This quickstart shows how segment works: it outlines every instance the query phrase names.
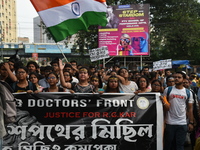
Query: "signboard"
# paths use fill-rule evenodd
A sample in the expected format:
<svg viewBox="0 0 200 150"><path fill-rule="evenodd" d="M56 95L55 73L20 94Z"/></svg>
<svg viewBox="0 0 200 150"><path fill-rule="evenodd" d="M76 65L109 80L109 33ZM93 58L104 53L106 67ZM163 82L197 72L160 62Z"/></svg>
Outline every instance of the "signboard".
<svg viewBox="0 0 200 150"><path fill-rule="evenodd" d="M38 53L32 53L32 57L34 60L38 60Z"/></svg>
<svg viewBox="0 0 200 150"><path fill-rule="evenodd" d="M6 49L7 48L12 49L23 48L23 45L18 43L2 43L1 45L0 43L0 48L2 48Z"/></svg>
<svg viewBox="0 0 200 150"><path fill-rule="evenodd" d="M150 55L149 48L149 4L137 4L133 5L121 5L109 6L108 9L107 17L108 23L105 27L99 27L99 47L106 46L108 47L109 55L112 56L124 56L145 55Z"/></svg>
<svg viewBox="0 0 200 150"><path fill-rule="evenodd" d="M60 45L57 46L56 44L46 44L36 43L34 44L25 44L25 53L61 53L60 49L61 49L63 53L71 53L71 51L68 47L67 49L66 46L64 44ZM59 46L59 48L57 47Z"/></svg>
<svg viewBox="0 0 200 150"><path fill-rule="evenodd" d="M168 69L171 69L172 67L172 60L170 59L165 59L167 60L162 60L154 62L153 63L153 68L154 72L156 70Z"/></svg>
<svg viewBox="0 0 200 150"><path fill-rule="evenodd" d="M133 148L139 150L162 150L163 137L162 133L163 129L163 109L162 104L159 98L160 94L152 93L146 93L135 96L132 94L113 93L100 95L90 93L78 94L72 94L64 92L48 92L44 93L33 94L21 93L16 93L15 96L18 109L17 123L13 123L7 125L7 134L4 138L4 150L21 149L27 149L66 150L77 150L81 149L88 150L103 150L107 149L112 150L133 150Z"/></svg>
<svg viewBox="0 0 200 150"><path fill-rule="evenodd" d="M91 62L103 59L108 58L110 57L108 52L108 48L105 46L103 46L103 47L90 50L89 49L89 53L91 61Z"/></svg>

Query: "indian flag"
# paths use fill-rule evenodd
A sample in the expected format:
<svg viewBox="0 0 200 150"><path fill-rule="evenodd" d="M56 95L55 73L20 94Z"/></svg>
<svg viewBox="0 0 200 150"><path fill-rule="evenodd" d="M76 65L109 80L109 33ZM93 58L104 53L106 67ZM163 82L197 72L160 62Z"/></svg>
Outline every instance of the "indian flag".
<svg viewBox="0 0 200 150"><path fill-rule="evenodd" d="M56 42L63 40L68 36L76 33L81 30L87 30L90 25L95 25L106 26L107 22L106 17L107 6L106 5L106 0L31 0L31 2L40 16L44 23Z"/></svg>

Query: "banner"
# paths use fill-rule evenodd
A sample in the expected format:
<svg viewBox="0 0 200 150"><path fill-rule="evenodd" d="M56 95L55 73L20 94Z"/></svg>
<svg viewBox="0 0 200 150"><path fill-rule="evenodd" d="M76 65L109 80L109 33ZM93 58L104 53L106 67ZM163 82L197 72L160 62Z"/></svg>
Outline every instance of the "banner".
<svg viewBox="0 0 200 150"><path fill-rule="evenodd" d="M108 10L107 15L108 24L104 27L99 27L98 38L99 36L99 47L106 46L108 47L109 55L112 56L124 56L145 55L150 55L149 49L149 4L137 4L133 5L120 5L108 6Z"/></svg>
<svg viewBox="0 0 200 150"><path fill-rule="evenodd" d="M153 68L154 72L156 70L168 69L171 69L172 67L172 60L170 59L165 59L167 60L162 60L154 62L153 63Z"/></svg>
<svg viewBox="0 0 200 150"><path fill-rule="evenodd" d="M89 53L91 61L91 62L103 59L111 57L109 55L109 54L107 46L103 46L103 47L90 50L89 49Z"/></svg>
<svg viewBox="0 0 200 150"><path fill-rule="evenodd" d="M46 92L48 93L29 94L23 93L15 94L18 108L17 117L17 122L7 126L8 135L4 139L4 150L22 149L31 150L35 149L46 150L107 150L133 150L133 148L139 150L161 150L162 148L163 115L162 104L159 98L159 94L154 93L140 94L137 97L130 94L105 94L101 95L95 94L72 94L61 92L56 93Z"/></svg>

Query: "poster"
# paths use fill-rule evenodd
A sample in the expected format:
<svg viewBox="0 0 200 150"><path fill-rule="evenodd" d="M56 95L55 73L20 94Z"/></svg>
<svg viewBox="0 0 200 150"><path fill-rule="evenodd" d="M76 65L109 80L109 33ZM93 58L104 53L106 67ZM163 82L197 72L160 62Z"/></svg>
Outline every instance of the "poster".
<svg viewBox="0 0 200 150"><path fill-rule="evenodd" d="M163 113L162 104L157 93L140 94L136 96L129 94L105 94L101 95L97 94L73 94L61 92L54 93L48 92L47 93L31 94L21 93L15 95L18 108L16 123L8 124L7 129L8 134L4 139L4 150L14 150L12 149L29 150L37 149L44 150L113 150L133 150L133 148L139 150L158 150L162 149Z"/></svg>
<svg viewBox="0 0 200 150"><path fill-rule="evenodd" d="M146 55L150 55L149 46L149 4L136 4L134 5L122 5L108 6L108 11L107 16L108 24L104 27L99 27L99 38L98 43L99 41L99 47L106 46L108 47L109 55L112 56L125 56Z"/></svg>
<svg viewBox="0 0 200 150"><path fill-rule="evenodd" d="M154 72L156 70L168 69L171 69L172 67L172 60L170 59L165 59L167 60L162 60L154 62L153 63L153 68Z"/></svg>
<svg viewBox="0 0 200 150"><path fill-rule="evenodd" d="M89 53L91 62L103 59L108 58L110 57L108 52L108 48L106 46L102 46L104 47L89 50Z"/></svg>

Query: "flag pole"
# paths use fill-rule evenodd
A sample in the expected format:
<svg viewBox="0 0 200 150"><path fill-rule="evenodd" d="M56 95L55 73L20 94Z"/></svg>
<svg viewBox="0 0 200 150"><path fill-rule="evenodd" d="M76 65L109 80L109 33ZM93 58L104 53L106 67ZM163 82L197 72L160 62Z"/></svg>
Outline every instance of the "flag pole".
<svg viewBox="0 0 200 150"><path fill-rule="evenodd" d="M56 44L58 48L62 54L65 59L67 63L69 62L64 54L62 50L59 46L57 42L56 43Z"/></svg>

